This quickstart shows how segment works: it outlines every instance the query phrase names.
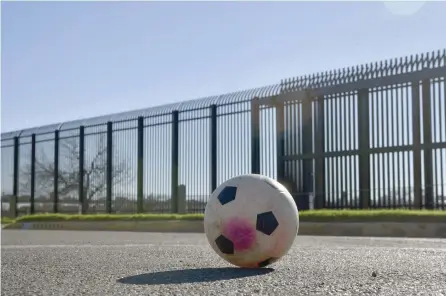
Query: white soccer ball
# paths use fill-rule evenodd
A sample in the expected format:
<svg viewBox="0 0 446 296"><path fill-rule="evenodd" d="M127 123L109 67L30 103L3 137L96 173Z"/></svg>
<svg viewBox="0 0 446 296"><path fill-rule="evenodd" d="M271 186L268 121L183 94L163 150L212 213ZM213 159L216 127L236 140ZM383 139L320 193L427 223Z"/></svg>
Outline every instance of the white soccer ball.
<svg viewBox="0 0 446 296"><path fill-rule="evenodd" d="M273 179L260 175L251 174L236 177L226 181L213 192L205 208L204 223L204 228L207 239L214 251L222 258L234 265L247 268L255 268L264 267L275 262L288 253L297 235L299 225L298 210L294 199L285 187Z"/></svg>

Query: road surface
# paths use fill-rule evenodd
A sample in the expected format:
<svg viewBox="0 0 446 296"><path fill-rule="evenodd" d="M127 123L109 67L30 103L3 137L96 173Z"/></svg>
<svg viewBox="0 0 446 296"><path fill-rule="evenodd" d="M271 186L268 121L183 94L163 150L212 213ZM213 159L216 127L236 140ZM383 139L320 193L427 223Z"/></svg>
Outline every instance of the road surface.
<svg viewBox="0 0 446 296"><path fill-rule="evenodd" d="M254 270L244 270L231 267L214 254L203 235L195 234L161 234L118 232L99 232L2 230L1 295L120 295L124 296L137 295L288 295L405 295L446 295L446 240L325 237L298 236L290 253L268 269Z"/></svg>

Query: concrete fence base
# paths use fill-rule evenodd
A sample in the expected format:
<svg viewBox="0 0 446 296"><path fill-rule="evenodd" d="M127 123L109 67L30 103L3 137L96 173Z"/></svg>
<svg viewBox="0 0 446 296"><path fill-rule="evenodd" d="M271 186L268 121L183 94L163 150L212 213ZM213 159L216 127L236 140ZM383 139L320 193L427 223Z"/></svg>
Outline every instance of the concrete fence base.
<svg viewBox="0 0 446 296"><path fill-rule="evenodd" d="M431 238L446 238L446 223L412 223L390 222L335 222L331 223L313 222L301 222L299 228L299 235L341 236L364 236L387 237L408 237ZM148 232L175 232L204 233L203 221L90 221L60 221L58 222L38 222L16 223L7 225L4 229L63 230L83 230L106 231L125 231Z"/></svg>

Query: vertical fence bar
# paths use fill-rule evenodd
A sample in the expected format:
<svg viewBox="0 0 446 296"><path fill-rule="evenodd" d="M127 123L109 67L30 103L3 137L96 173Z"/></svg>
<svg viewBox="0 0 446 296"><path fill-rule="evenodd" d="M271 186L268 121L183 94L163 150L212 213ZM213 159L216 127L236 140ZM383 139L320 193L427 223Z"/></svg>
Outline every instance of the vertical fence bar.
<svg viewBox="0 0 446 296"><path fill-rule="evenodd" d="M300 196L298 196L298 205L299 209L305 210L309 210L309 197L313 192L314 188L313 187L313 131L312 120L313 122L312 110L312 97L307 94L302 102L302 153L304 157L302 161L302 187Z"/></svg>
<svg viewBox="0 0 446 296"><path fill-rule="evenodd" d="M369 118L370 114L369 101L370 98L368 89L360 89L358 92L358 102L357 106L358 110L357 114L359 143L359 184L360 198L359 202L360 208L367 209L371 206L370 195L371 197L370 186L370 137Z"/></svg>
<svg viewBox="0 0 446 296"><path fill-rule="evenodd" d="M426 206L427 209L434 209L433 178L433 168L432 143L432 125L431 102L431 95L430 80L428 79L422 81L422 95L423 117L423 132L424 156L424 194Z"/></svg>
<svg viewBox="0 0 446 296"><path fill-rule="evenodd" d="M315 176L314 180L315 184L315 201L314 205L316 209L320 209L325 207L325 159L324 155L325 147L325 133L324 129L325 125L324 110L324 96L317 97L316 115L317 113L315 136Z"/></svg>
<svg viewBox="0 0 446 296"><path fill-rule="evenodd" d="M260 108L258 98L253 98L251 102L251 174L260 174L260 129L259 125L260 113Z"/></svg>
<svg viewBox="0 0 446 296"><path fill-rule="evenodd" d="M174 213L178 213L178 191L179 169L178 170L179 162L179 111L173 111L172 114L172 155L171 182L171 211Z"/></svg>
<svg viewBox="0 0 446 296"><path fill-rule="evenodd" d="M111 214L112 210L112 195L113 183L112 185L113 179L113 124L110 120L107 124L107 154L106 177L106 212Z"/></svg>
<svg viewBox="0 0 446 296"><path fill-rule="evenodd" d="M58 196L59 191L58 187L59 183L59 130L55 130L54 137L54 161L53 182L53 212L56 213L58 212L58 208L59 194Z"/></svg>
<svg viewBox="0 0 446 296"><path fill-rule="evenodd" d="M283 159L284 155L284 129L285 131L284 124L284 102L278 102L275 104L276 116L276 151L277 158L276 162L277 170L277 181L283 184L285 180L285 164Z"/></svg>
<svg viewBox="0 0 446 296"><path fill-rule="evenodd" d="M143 169L144 161L144 119L141 115L138 119L138 128L137 151L138 155L137 170L137 212L141 214L144 210L143 190L144 188L144 167Z"/></svg>
<svg viewBox="0 0 446 296"><path fill-rule="evenodd" d="M210 140L211 140L210 147L210 154L211 158L210 162L211 168L211 192L213 192L217 187L217 106L213 105L209 108L211 108L211 116L210 121L211 119L210 127L211 131Z"/></svg>
<svg viewBox="0 0 446 296"><path fill-rule="evenodd" d="M85 150L85 135L84 126L80 126L79 133L79 187L79 201L81 208L81 214L85 214L87 207L87 202L89 202L85 200L84 183L84 172Z"/></svg>
<svg viewBox="0 0 446 296"><path fill-rule="evenodd" d="M12 202L10 202L10 209L12 217L17 217L18 190L19 174L19 137L14 137L14 151L13 172L13 191Z"/></svg>
<svg viewBox="0 0 446 296"><path fill-rule="evenodd" d="M35 212L35 168L36 148L36 135L33 133L31 137L31 170L30 191L30 214L34 214Z"/></svg>
<svg viewBox="0 0 446 296"><path fill-rule="evenodd" d="M414 200L414 207L420 209L422 208L422 193L421 182L422 178L421 161L421 137L420 108L420 86L418 81L412 83L412 118L413 140L413 166Z"/></svg>

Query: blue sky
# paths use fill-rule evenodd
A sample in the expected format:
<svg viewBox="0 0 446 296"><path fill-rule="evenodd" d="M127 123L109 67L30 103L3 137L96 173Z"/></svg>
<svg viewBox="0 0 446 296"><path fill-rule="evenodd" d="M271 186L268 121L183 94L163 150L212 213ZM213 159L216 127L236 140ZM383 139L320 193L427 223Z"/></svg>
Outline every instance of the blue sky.
<svg viewBox="0 0 446 296"><path fill-rule="evenodd" d="M205 2L42 2L2 2L2 105L1 128L2 132L120 112L220 94L277 83L281 79L417 53L446 48L444 35L446 2L391 2L340 3L324 2L223 2L219 3ZM187 185L188 193L209 194L209 126L201 121L187 121L180 125L180 182ZM247 113L219 117L218 145L218 183L238 174L248 173L250 168L249 129L249 109L241 105ZM146 185L144 192L168 193L170 189L170 126L146 127L145 174ZM411 151L394 155L372 157L372 187L411 187L413 182ZM341 191L346 188L358 189L357 157L339 159L339 165L327 160L327 191ZM113 194L135 195L136 165L136 130L114 133L120 148L114 163L124 161L130 164L132 182L123 186L117 185ZM263 112L262 173L274 177L275 173L275 137L272 131L275 114ZM346 123L357 120L353 100L335 103L350 107L349 111L327 116L326 138L335 138L327 131L334 125L354 131L358 127ZM387 122L371 119L374 128L392 126L396 129L410 127L411 105L406 103L402 108L389 111L391 120ZM2 148L2 187L11 190L12 147ZM434 152L436 182L446 179L446 148ZM53 142L37 143L37 159L53 155ZM88 135L86 139L86 162L96 154L98 139ZM21 145L21 165L29 165L29 145ZM372 110L382 110L382 95L373 97ZM380 147L389 143L379 143L385 136L376 134L371 141L371 147ZM395 105L408 95L386 93ZM358 140L351 135L341 136L356 149ZM434 142L446 141L446 129L434 136ZM436 122L444 125L445 111L438 112ZM446 95L436 86L439 92L433 100L438 103ZM392 144L412 144L410 136ZM72 165L61 160L61 170ZM398 172L391 177L390 169L396 166ZM439 110L446 110L446 102L437 106ZM341 149L332 146L328 151ZM446 186L439 185L444 193Z"/></svg>
<svg viewBox="0 0 446 296"><path fill-rule="evenodd" d="M263 2L220 2L177 2L2 2L2 82L2 132L135 109L230 92L275 83L283 78L414 53L444 48L446 43L444 36L446 2L427 2L413 15L394 13L408 11L419 3L393 3L393 13L381 2L356 3L302 2L287 3Z"/></svg>

